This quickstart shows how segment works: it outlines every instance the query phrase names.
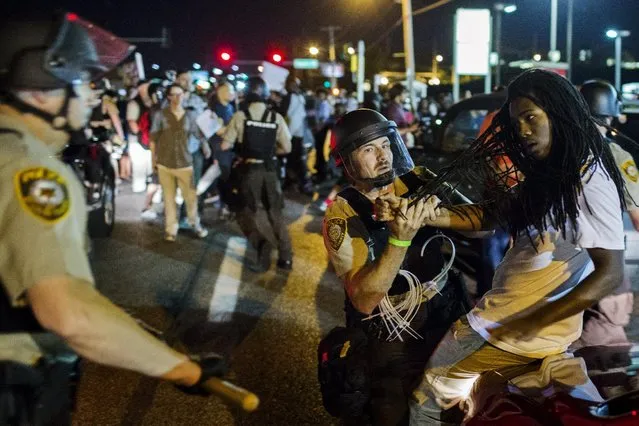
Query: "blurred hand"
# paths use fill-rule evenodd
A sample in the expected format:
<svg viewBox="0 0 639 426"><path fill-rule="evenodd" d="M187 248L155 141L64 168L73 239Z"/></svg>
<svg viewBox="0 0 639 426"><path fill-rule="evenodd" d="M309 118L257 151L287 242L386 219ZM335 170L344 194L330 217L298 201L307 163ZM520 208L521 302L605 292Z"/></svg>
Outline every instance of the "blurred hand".
<svg viewBox="0 0 639 426"><path fill-rule="evenodd" d="M228 370L228 365L225 359L218 354L214 353L209 353L197 356L192 356L190 362L194 363L199 367L200 373L199 379L195 382L187 385L182 383L176 383L176 387L187 394L196 395L201 395L205 396L209 394L200 386L212 377L223 377Z"/></svg>
<svg viewBox="0 0 639 426"><path fill-rule="evenodd" d="M202 152L205 158L205 159L209 159L212 155L212 151L208 143L209 142L203 142L201 146L202 148Z"/></svg>

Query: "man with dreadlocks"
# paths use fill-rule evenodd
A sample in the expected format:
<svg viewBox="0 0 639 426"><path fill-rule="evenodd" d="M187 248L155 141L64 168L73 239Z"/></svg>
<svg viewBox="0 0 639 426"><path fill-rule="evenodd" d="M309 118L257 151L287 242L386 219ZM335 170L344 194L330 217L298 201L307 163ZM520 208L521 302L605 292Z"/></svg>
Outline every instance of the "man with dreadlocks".
<svg viewBox="0 0 639 426"><path fill-rule="evenodd" d="M491 371L511 377L544 358L555 355L559 356L581 335L583 311L613 291L623 279L624 236L621 214L624 185L609 148L599 132L582 97L568 81L553 72L532 70L523 73L508 86L508 99L486 132L421 194L433 193L436 187L456 174L463 179L483 180L496 175L491 159L508 156L517 172L505 170L502 177L518 176L517 185L487 185L488 201L476 206L454 206L428 224L462 230L474 230L488 225L487 217L501 220L515 241L495 273L492 288L469 314L455 323L430 359L411 406L411 424L444 424L451 419L447 410L465 398L481 374ZM574 396L601 399L586 375L568 375L563 383Z"/></svg>

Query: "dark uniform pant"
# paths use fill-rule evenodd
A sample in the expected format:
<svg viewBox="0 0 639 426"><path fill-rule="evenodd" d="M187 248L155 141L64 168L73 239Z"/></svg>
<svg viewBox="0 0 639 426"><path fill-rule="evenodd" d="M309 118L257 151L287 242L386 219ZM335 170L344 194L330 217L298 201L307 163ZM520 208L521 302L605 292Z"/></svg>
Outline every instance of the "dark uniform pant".
<svg viewBox="0 0 639 426"><path fill-rule="evenodd" d="M378 338L371 335L372 331L369 331L371 378L370 419L348 419L344 422L349 426L371 424L375 426L407 426L409 422L409 409L408 404L413 391L420 382L429 358L452 324L470 309L464 283L456 273L450 273L448 282L441 293L425 304L422 304L420 311L411 323L424 339L416 340L405 334L403 342L398 339L388 342L383 335Z"/></svg>
<svg viewBox="0 0 639 426"><path fill-rule="evenodd" d="M274 167L268 167L263 164L251 164L242 166L240 187L240 191L243 207L237 217L240 227L253 247L258 248L267 239L259 229L256 222L256 215L258 204L261 201L265 209L277 242L280 260L292 260L292 249L291 242L282 213L284 202L281 185Z"/></svg>
<svg viewBox="0 0 639 426"><path fill-rule="evenodd" d="M289 171L292 171L296 179L301 192L307 192L312 191L312 185L310 180L307 159L308 158L306 150L304 146L304 139L300 137L293 137L291 141L292 147L291 153L287 157L287 161L286 165L287 171L287 176L290 183L291 178Z"/></svg>
<svg viewBox="0 0 639 426"><path fill-rule="evenodd" d="M77 374L77 363L69 363L65 362L51 363L43 362L39 365L34 367L9 361L0 361L0 424L4 426L70 426L74 399Z"/></svg>

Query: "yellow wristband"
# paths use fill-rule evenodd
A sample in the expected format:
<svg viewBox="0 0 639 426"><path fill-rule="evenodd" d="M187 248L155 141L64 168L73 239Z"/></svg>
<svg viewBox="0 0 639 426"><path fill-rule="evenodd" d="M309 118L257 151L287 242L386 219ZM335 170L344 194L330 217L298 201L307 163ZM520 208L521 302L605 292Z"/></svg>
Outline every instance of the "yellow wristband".
<svg viewBox="0 0 639 426"><path fill-rule="evenodd" d="M411 240L402 240L396 239L390 236L389 235L388 242L390 244L399 247L410 247L410 246L412 242Z"/></svg>

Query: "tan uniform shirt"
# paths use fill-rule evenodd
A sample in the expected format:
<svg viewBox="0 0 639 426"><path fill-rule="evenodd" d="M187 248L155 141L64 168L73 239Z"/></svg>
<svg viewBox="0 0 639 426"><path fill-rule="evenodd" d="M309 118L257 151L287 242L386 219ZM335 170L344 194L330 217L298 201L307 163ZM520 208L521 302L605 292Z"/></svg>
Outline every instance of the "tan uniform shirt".
<svg viewBox="0 0 639 426"><path fill-rule="evenodd" d="M247 117L243 111L238 111L233 116L224 135L224 140L232 145L237 141L237 143L242 143L243 139L244 125ZM278 126L276 140L276 154L288 154L291 150L291 134L284 118L279 113L275 113L277 117L275 121ZM265 103L259 102L250 103L249 112L253 120L260 120L264 113L267 107Z"/></svg>
<svg viewBox="0 0 639 426"><path fill-rule="evenodd" d="M631 154L621 148L618 144L611 142L609 144L615 161L620 171L625 183L626 190L624 200L627 210L633 210L639 208L639 172Z"/></svg>
<svg viewBox="0 0 639 426"><path fill-rule="evenodd" d="M26 291L44 278L65 275L93 284L94 281L86 253L86 207L82 187L71 169L56 158L55 152L41 141L36 139L17 118L0 113L0 129L16 130L16 132L0 132L0 291L5 291L14 307L27 305ZM34 342L58 340L51 335L32 335L15 333L0 336L0 359L34 363L43 351ZM47 344L47 352L55 350Z"/></svg>
<svg viewBox="0 0 639 426"><path fill-rule="evenodd" d="M343 280L349 279L370 263L369 248L367 242L370 237L369 233L364 224L348 201L338 196L325 213L322 229L324 242L330 260L338 276ZM398 177L393 183L396 196L401 196L409 190ZM423 169L417 167L413 171L418 175L423 174Z"/></svg>

